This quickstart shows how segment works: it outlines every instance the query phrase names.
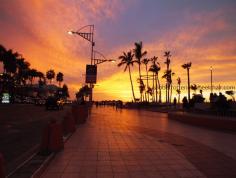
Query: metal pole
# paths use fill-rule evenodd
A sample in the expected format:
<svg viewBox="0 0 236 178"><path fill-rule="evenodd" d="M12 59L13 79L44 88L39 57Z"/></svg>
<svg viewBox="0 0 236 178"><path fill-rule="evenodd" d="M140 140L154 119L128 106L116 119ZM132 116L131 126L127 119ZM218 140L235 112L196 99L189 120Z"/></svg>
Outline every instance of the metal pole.
<svg viewBox="0 0 236 178"><path fill-rule="evenodd" d="M93 65L93 57L94 53L93 49L94 45L93 37L94 33L94 25L91 25L90 27L90 31L92 39L91 54L91 65ZM90 86L90 90L89 101L91 104L93 100L93 86L91 82L89 86Z"/></svg>
<svg viewBox="0 0 236 178"><path fill-rule="evenodd" d="M210 69L211 73L211 93L213 93L213 89L212 78L213 80L212 73L212 65Z"/></svg>

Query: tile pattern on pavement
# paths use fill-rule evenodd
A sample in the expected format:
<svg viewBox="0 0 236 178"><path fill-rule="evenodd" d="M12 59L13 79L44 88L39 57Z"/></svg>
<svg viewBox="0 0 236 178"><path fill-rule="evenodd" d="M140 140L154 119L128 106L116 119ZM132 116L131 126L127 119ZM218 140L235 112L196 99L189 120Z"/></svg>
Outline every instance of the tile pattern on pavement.
<svg viewBox="0 0 236 178"><path fill-rule="evenodd" d="M221 177L223 172L216 171L220 167L211 167L222 163L225 167L221 166L221 170L225 169L232 174L224 174L230 177L233 175L232 165L227 163L234 160L215 150L186 138L166 132L145 127L145 129L135 118L132 125L132 119L128 121L123 116L121 111L117 111L111 108L93 108L92 113L88 121L85 125L81 125L68 141L65 145L65 149L56 155L42 176L43 178L72 177L99 177L103 178L110 177L120 177L124 178L129 177L140 178L138 177L173 178L202 178L215 176L216 177ZM132 113L125 112L132 118ZM212 164L212 162L217 162L217 164Z"/></svg>

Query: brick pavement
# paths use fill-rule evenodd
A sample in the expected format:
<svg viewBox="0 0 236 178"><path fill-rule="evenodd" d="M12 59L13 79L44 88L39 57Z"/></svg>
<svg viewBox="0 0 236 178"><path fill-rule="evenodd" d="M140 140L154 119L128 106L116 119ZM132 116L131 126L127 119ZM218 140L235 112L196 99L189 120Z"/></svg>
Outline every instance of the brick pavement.
<svg viewBox="0 0 236 178"><path fill-rule="evenodd" d="M64 178L77 177L99 177L103 178L110 177L132 177L136 178L143 177L168 178L187 177L191 178L218 177L236 177L235 171L233 169L236 164L234 159L215 149L186 137L181 136L175 133L171 133L164 129L170 124L164 114L139 111L119 110L118 111L110 107L106 108L93 108L91 116L86 124L79 127L74 135L69 140L66 144L64 151L57 154L45 171L42 177L47 178L55 178L60 177ZM154 129L154 124L161 125L161 129ZM188 127L186 124L182 127Z"/></svg>

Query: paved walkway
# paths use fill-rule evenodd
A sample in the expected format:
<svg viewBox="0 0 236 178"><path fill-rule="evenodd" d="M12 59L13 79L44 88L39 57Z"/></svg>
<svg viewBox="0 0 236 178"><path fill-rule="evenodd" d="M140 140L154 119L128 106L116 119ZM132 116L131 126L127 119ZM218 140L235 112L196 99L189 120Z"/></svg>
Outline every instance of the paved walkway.
<svg viewBox="0 0 236 178"><path fill-rule="evenodd" d="M116 110L111 107L93 107L91 116L86 124L79 127L65 145L65 149L56 155L44 173L42 177L54 178L61 177L71 178L72 177L89 177L94 178L99 177L103 178L110 177L119 177L124 178L129 177L140 178L138 177L173 178L181 177L198 178L203 178L207 177L218 178L236 177L236 134L213 131L184 124L176 121L168 120L166 114L146 111L128 110Z"/></svg>

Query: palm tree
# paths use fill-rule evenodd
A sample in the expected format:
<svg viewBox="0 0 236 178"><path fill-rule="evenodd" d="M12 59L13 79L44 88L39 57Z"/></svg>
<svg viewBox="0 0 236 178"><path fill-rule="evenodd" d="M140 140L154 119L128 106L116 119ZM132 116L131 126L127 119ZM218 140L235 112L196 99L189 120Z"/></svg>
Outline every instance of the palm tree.
<svg viewBox="0 0 236 178"><path fill-rule="evenodd" d="M176 90L178 94L178 103L180 103L180 97L181 91L180 87L181 83L181 78L179 76L177 79L178 89Z"/></svg>
<svg viewBox="0 0 236 178"><path fill-rule="evenodd" d="M149 70L149 71L153 72L154 76L153 79L154 77L155 83L155 91L156 91L155 93L156 99L154 99L157 103L157 97L158 99L157 93L158 95L157 86L158 84L159 88L159 102L161 102L161 91L159 79L158 74L161 68L160 67L159 63L154 60L154 61ZM154 86L153 89L154 91ZM155 59L157 59L156 57Z"/></svg>
<svg viewBox="0 0 236 178"><path fill-rule="evenodd" d="M29 72L29 78L31 86L33 83L34 78L37 77L38 77L38 71L35 69L30 69Z"/></svg>
<svg viewBox="0 0 236 178"><path fill-rule="evenodd" d="M53 78L55 78L55 74L54 70L50 69L50 70L46 72L46 78L50 81L50 85L51 83Z"/></svg>
<svg viewBox="0 0 236 178"><path fill-rule="evenodd" d="M153 71L152 80L152 94L154 93L154 87L155 83L154 85L155 79L155 74ZM155 64L158 58L158 57L155 56L150 59L150 60L152 63L152 65ZM152 98L153 102L155 99L155 95L152 95ZM159 63L158 64L159 66Z"/></svg>
<svg viewBox="0 0 236 178"><path fill-rule="evenodd" d="M4 72L9 74L12 75L10 74L15 74L17 70L17 65L16 60L19 55L18 53L14 53L11 49L9 50L7 50L4 57L6 58L3 59L4 71Z"/></svg>
<svg viewBox="0 0 236 178"><path fill-rule="evenodd" d="M182 65L183 68L187 70L188 84L188 101L190 101L190 80L189 71L191 67L192 63L190 62L188 63L186 63Z"/></svg>
<svg viewBox="0 0 236 178"><path fill-rule="evenodd" d="M142 49L143 49L142 41L138 42L137 42L133 45L135 45L134 53L134 57L135 55L136 61L134 62L138 63L139 75L139 81L141 81L141 62L143 61L141 61L144 56L146 56L147 52L148 51L144 51L144 53Z"/></svg>
<svg viewBox="0 0 236 178"><path fill-rule="evenodd" d="M135 61L133 61L134 54L132 54L132 51L130 51L126 53L124 52L123 51L123 55L119 56L120 61L121 60L119 64L118 63L118 67L125 65L125 67L124 71L126 71L128 67L130 80L131 85L132 93L134 101L134 102L136 101L134 92L132 79L130 67L131 65L132 67Z"/></svg>
<svg viewBox="0 0 236 178"><path fill-rule="evenodd" d="M63 80L63 75L64 77L63 73L59 72L58 72L56 76L57 83L58 81L59 83L59 87L61 87L61 83Z"/></svg>
<svg viewBox="0 0 236 178"><path fill-rule="evenodd" d="M172 94L172 76L175 75L174 71L173 73L171 69L165 71L163 76L161 77L164 78L167 80L167 87L168 91L167 100L168 103L171 102Z"/></svg>
<svg viewBox="0 0 236 178"><path fill-rule="evenodd" d="M171 56L170 51L165 51L164 53L164 57L166 57L166 61L164 62L167 66L166 70L169 74L168 70L169 71L170 62L170 58ZM167 75L166 76L166 103L169 103L169 97L170 99L169 95L171 95L169 93L170 85L169 81L171 80L167 79L170 77Z"/></svg>
<svg viewBox="0 0 236 178"><path fill-rule="evenodd" d="M147 97L148 103L149 101L149 93L147 92L149 87L149 83L148 74L148 64L151 60L147 58L144 58L142 62L145 66L146 71L147 81L146 87L147 89L146 88Z"/></svg>

